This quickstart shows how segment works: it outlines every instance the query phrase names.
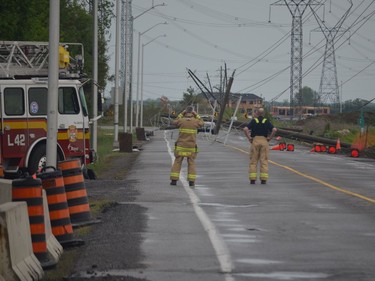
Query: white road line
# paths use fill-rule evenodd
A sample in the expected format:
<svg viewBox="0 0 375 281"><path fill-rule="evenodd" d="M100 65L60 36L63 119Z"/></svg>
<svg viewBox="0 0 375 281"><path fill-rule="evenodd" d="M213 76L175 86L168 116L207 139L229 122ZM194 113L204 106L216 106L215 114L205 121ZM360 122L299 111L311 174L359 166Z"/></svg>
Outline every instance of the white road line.
<svg viewBox="0 0 375 281"><path fill-rule="evenodd" d="M224 273L231 273L233 269L233 265L230 253L225 242L218 233L219 233L214 224L209 218L205 211L199 206L200 199L195 193L189 186L184 173L181 173L180 179L186 192L188 194L193 207L196 214L202 224L203 227L207 233L215 251L217 258L220 264L221 271ZM166 131L164 131L164 138L166 142L168 148L168 152L170 155L173 162L174 157L174 153L172 149L169 141L166 135ZM235 279L229 274L225 274L225 281L231 281Z"/></svg>

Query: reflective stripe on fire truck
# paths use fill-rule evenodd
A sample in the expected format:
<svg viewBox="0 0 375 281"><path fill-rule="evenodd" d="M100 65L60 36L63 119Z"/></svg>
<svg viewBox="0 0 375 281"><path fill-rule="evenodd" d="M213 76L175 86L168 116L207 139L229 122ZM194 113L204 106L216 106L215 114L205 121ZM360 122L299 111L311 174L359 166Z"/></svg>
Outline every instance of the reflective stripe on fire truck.
<svg viewBox="0 0 375 281"><path fill-rule="evenodd" d="M38 121L34 121L29 119L29 121L27 122L23 120L17 120L5 121L4 123L4 127L10 127L11 129L18 130L43 129L46 133L47 129L47 124L46 120ZM58 140L64 140L69 139L69 134L68 129L59 129L58 132ZM83 129L77 129L77 139L83 139L83 135L85 135L85 139L86 139L90 137L90 133L89 132L83 133Z"/></svg>

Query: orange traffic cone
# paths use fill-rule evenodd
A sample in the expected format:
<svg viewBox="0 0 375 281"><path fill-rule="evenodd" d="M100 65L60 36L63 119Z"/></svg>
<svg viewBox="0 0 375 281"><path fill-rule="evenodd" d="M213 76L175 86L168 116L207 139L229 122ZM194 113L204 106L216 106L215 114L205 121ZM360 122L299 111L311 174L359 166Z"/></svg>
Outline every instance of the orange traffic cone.
<svg viewBox="0 0 375 281"><path fill-rule="evenodd" d="M359 150L355 148L352 148L351 153L351 157L355 157L355 158L359 157Z"/></svg>
<svg viewBox="0 0 375 281"><path fill-rule="evenodd" d="M336 144L336 150L341 150L341 147L340 140L338 137Z"/></svg>
<svg viewBox="0 0 375 281"><path fill-rule="evenodd" d="M336 152L336 148L333 146L329 146L328 151L329 154L335 154Z"/></svg>
<svg viewBox="0 0 375 281"><path fill-rule="evenodd" d="M282 146L279 144L277 145L276 145L272 147L271 146L271 150L282 150Z"/></svg>
<svg viewBox="0 0 375 281"><path fill-rule="evenodd" d="M285 142L282 142L278 145L280 145L280 150L282 150L282 151L286 149L287 146Z"/></svg>
<svg viewBox="0 0 375 281"><path fill-rule="evenodd" d="M321 145L317 144L314 146L314 151L317 152L321 152Z"/></svg>
<svg viewBox="0 0 375 281"><path fill-rule="evenodd" d="M288 144L287 147L287 151L294 151L294 144Z"/></svg>

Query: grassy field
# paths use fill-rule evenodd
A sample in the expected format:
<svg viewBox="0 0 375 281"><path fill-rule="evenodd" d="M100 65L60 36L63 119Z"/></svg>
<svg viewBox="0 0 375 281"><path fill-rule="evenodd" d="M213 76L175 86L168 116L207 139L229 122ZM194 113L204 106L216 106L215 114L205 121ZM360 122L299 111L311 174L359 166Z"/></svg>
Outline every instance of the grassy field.
<svg viewBox="0 0 375 281"><path fill-rule="evenodd" d="M114 151L113 145L114 141L114 137L113 128L107 129L103 128L99 128L98 130L97 149L97 161L94 163L89 165L88 168L92 169L95 171L96 175L100 175L103 170L108 164L109 161L119 153L118 150ZM132 143L135 144L136 142L136 137L134 133L133 135L133 139Z"/></svg>
<svg viewBox="0 0 375 281"><path fill-rule="evenodd" d="M113 129L104 129L100 128L99 130L98 128L97 150L97 161L94 163L89 165L88 168L90 168L94 170L97 175L99 175L101 171L106 165L111 157L116 155L119 152L113 151L113 146L114 138Z"/></svg>

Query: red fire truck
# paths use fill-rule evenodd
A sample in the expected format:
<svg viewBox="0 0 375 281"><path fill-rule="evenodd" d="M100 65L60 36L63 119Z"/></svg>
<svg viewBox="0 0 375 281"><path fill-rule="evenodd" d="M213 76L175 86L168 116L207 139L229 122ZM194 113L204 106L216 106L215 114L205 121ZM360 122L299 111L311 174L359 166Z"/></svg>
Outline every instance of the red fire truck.
<svg viewBox="0 0 375 281"><path fill-rule="evenodd" d="M0 144L0 162L5 178L15 178L24 172L32 174L40 170L46 163L47 113L48 79L48 42L20 42L0 41ZM58 110L58 116L57 157L58 161L74 158L79 158L83 166L95 161L95 153L90 147L89 117L83 87L82 73L83 69L83 46L79 44L62 43L59 47L59 63ZM77 53L74 57L70 56L73 52Z"/></svg>

